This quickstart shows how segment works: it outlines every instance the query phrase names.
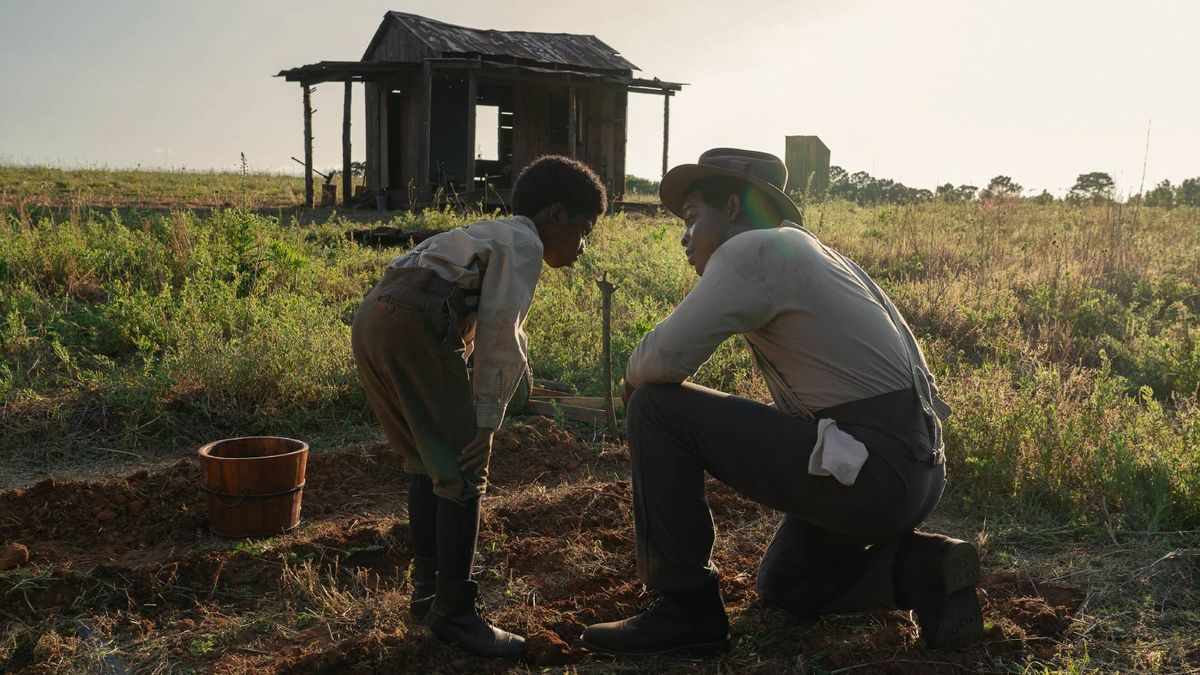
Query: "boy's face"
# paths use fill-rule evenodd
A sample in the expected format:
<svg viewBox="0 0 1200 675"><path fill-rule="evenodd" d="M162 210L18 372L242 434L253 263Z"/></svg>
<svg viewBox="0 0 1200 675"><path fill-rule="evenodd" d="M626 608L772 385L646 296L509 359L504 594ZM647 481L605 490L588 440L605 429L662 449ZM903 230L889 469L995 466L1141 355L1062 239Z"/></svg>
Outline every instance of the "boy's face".
<svg viewBox="0 0 1200 675"><path fill-rule="evenodd" d="M580 214L571 216L561 204L555 204L550 209L550 226L542 234L544 251L543 258L547 265L553 268L560 268L570 266L584 253L586 237L591 233L597 219L597 214Z"/></svg>

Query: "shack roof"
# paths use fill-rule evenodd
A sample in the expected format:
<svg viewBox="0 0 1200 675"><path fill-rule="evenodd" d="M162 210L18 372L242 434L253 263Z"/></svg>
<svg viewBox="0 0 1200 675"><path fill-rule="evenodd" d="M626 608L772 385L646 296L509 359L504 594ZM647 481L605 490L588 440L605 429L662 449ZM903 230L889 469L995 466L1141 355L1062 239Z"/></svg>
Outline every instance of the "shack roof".
<svg viewBox="0 0 1200 675"><path fill-rule="evenodd" d="M608 71L628 72L639 69L606 43L591 35L513 31L485 30L454 25L403 12L389 11L385 17L362 58L369 61L378 43L383 37L391 22L398 22L442 58L457 56L479 56L485 59L501 59L521 62Z"/></svg>

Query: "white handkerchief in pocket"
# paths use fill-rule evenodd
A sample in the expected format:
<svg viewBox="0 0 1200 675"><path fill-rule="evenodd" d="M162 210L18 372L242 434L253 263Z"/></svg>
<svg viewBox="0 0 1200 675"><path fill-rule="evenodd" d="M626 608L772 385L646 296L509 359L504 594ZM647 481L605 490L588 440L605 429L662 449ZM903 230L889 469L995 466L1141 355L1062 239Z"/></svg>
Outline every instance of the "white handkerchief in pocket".
<svg viewBox="0 0 1200 675"><path fill-rule="evenodd" d="M858 474L869 455L865 445L838 427L835 420L826 418L818 421L817 439L810 457L808 470L810 474L820 476L834 476L839 483L849 486L854 484Z"/></svg>

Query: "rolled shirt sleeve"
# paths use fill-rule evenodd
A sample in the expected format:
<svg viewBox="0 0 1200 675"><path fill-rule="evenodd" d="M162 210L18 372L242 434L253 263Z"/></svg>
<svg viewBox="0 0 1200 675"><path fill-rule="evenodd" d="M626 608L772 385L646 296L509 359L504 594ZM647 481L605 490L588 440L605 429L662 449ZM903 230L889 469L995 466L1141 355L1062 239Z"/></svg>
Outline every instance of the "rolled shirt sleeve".
<svg viewBox="0 0 1200 675"><path fill-rule="evenodd" d="M776 310L768 289L761 277L761 266L754 263L757 258L754 250L744 251L730 244L736 241L736 237L728 241L714 252L701 279L671 314L643 337L631 356L626 369L626 382L633 387L648 383L680 383L693 375L711 356L722 342L732 335L754 331L768 323L774 316Z"/></svg>
<svg viewBox="0 0 1200 675"><path fill-rule="evenodd" d="M535 237L517 237L512 247L497 247L491 251L481 283L474 351L474 394L477 426L498 429L504 416L507 405L527 367L528 361L527 339L523 328L541 271L542 251L540 241Z"/></svg>

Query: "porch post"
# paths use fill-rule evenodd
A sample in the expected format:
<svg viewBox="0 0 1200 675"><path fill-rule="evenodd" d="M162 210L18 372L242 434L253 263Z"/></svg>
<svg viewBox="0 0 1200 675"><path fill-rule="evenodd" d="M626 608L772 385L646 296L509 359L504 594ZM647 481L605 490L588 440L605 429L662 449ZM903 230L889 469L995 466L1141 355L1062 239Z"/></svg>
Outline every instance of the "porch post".
<svg viewBox="0 0 1200 675"><path fill-rule="evenodd" d="M313 163L312 111L311 100L311 89L307 82L301 82L303 92L304 138L305 184L305 203L308 208L312 208L314 204Z"/></svg>
<svg viewBox="0 0 1200 675"><path fill-rule="evenodd" d="M342 147L343 153L342 171L343 175L343 206L349 208L351 204L352 194L351 151L351 115L352 81L347 79L344 84L343 129Z"/></svg>

